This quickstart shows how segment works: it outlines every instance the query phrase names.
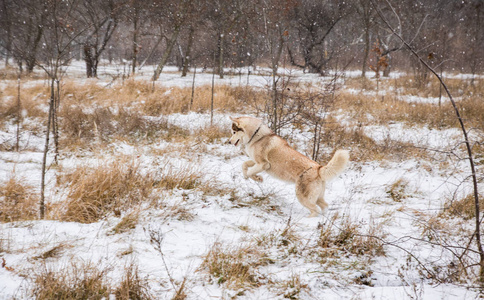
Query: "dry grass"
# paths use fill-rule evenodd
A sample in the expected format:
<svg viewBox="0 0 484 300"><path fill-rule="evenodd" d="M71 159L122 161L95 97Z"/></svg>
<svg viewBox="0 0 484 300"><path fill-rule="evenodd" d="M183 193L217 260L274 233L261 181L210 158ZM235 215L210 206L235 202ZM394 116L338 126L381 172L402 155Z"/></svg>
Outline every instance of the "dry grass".
<svg viewBox="0 0 484 300"><path fill-rule="evenodd" d="M139 213L137 212L131 212L133 213L126 214L116 226L112 229L112 233L117 234L126 232L135 228L138 223L139 219Z"/></svg>
<svg viewBox="0 0 484 300"><path fill-rule="evenodd" d="M302 239L299 235L295 229L295 225L291 221L290 217L283 228L279 229L272 230L268 233L255 238L256 244L259 247L267 248L268 247L273 247L273 246L287 250L286 254L299 254L302 247Z"/></svg>
<svg viewBox="0 0 484 300"><path fill-rule="evenodd" d="M257 248L251 245L241 245L234 248L222 248L221 243L215 243L206 255L198 271L204 271L211 275L211 280L230 289L237 290L260 286L260 278L256 271L256 268L261 265L265 264L262 253L259 252Z"/></svg>
<svg viewBox="0 0 484 300"><path fill-rule="evenodd" d="M38 300L63 299L105 299L109 297L111 289L105 278L107 270L100 270L91 264L87 263L81 264L77 264L73 263L70 267L55 270L44 265L40 268L35 268L31 286L31 296Z"/></svg>
<svg viewBox="0 0 484 300"><path fill-rule="evenodd" d="M121 281L117 288L114 291L115 298L119 300L141 300L156 299L150 292L149 281L145 278L140 275L138 267L133 263L125 268L125 272Z"/></svg>
<svg viewBox="0 0 484 300"><path fill-rule="evenodd" d="M153 189L155 181L150 174L143 174L140 166L132 162L122 161L117 161L113 162L108 162L104 165L97 167L78 166L73 172L66 174L60 178L60 183L68 183L69 190L64 210L60 218L65 221L74 221L84 223L88 223L95 222L111 213L132 207L137 204L147 199L150 195Z"/></svg>
<svg viewBox="0 0 484 300"><path fill-rule="evenodd" d="M81 106L64 106L60 114L61 120L60 126L61 130L61 147L69 149L72 145L91 146L96 142L106 143L118 139L130 140L134 142L142 138L150 140L157 137L160 137L162 133L168 131L168 136L170 132L166 122L160 121L150 121L142 117L137 111L120 108L118 109L113 109L101 107L91 110L82 109Z"/></svg>
<svg viewBox="0 0 484 300"><path fill-rule="evenodd" d="M32 186L25 184L25 180L23 180L12 177L6 182L0 184L0 222L7 222L36 219L37 215L38 202L38 197Z"/></svg>
<svg viewBox="0 0 484 300"><path fill-rule="evenodd" d="M301 293L309 291L309 287L307 283L304 282L298 274L292 273L290 277L286 280L277 283L277 290L279 290L279 294L283 296L286 299L300 299Z"/></svg>
<svg viewBox="0 0 484 300"><path fill-rule="evenodd" d="M159 178L152 183L158 188L168 190L179 189L190 190L195 189L200 187L204 190L209 190L213 187L213 183L208 182L204 180L205 174L201 171L199 167L194 164L186 164L179 166L176 168L167 163L160 168L161 172L158 177Z"/></svg>
<svg viewBox="0 0 484 300"><path fill-rule="evenodd" d="M44 260L50 258L55 258L59 257L62 253L63 250L71 246L65 243L61 243L57 245L56 245L48 250L37 256L34 256L33 259L39 259Z"/></svg>
<svg viewBox="0 0 484 300"><path fill-rule="evenodd" d="M374 140L366 135L361 127L346 127L341 125L335 121L329 120L323 129L322 141L329 149L349 149L351 152L352 160L361 162L366 161L381 160L386 159L390 160L392 159L399 160L405 157L426 156L425 152L415 148L413 144L396 141L388 138L380 142Z"/></svg>
<svg viewBox="0 0 484 300"><path fill-rule="evenodd" d="M409 182L405 179L404 178L400 178L390 185L386 191L387 195L394 201L397 202L401 202L406 198L409 196L408 191L408 186Z"/></svg>
<svg viewBox="0 0 484 300"><path fill-rule="evenodd" d="M443 211L439 216L444 217L448 216L457 217L467 220L474 219L476 215L475 210L475 203L474 194L470 194L465 197L461 199L454 200L450 200L443 206L445 207ZM482 195L479 195L479 202L481 209L484 205L484 200Z"/></svg>
<svg viewBox="0 0 484 300"><path fill-rule="evenodd" d="M28 86L24 86L24 82L22 80L20 95L21 108L23 117L34 118L42 118L46 117L47 113L46 111L42 109L42 105L48 105L48 103L50 96L49 86L42 84L28 84ZM0 121L4 121L8 119L16 118L18 111L18 86L16 80L15 83L8 85L0 91Z"/></svg>
<svg viewBox="0 0 484 300"><path fill-rule="evenodd" d="M419 125L437 129L460 126L452 106L445 95L442 98L442 106L426 103L409 103L401 100L401 98L410 95L425 98L429 97L438 98L441 92L438 81L433 79L425 86L416 86L412 77L402 77L397 79L383 80L380 84L380 89L387 91L385 96L378 96L361 93L356 94L344 91L340 93L335 109L340 108L351 115L356 122L364 124L370 123L380 125L385 125L393 121L403 122L411 126ZM475 127L484 130L484 106L482 102L484 91L482 81L478 80L471 86L469 80L451 79L446 81L451 92L456 101L462 116L468 127ZM351 79L346 82L346 88L350 88L370 90L376 90L376 83L372 81L359 79ZM369 114L372 118L368 119Z"/></svg>
<svg viewBox="0 0 484 300"><path fill-rule="evenodd" d="M319 255L323 260L323 262L330 257L338 256L337 252L341 251L357 255L365 255L371 257L384 255L385 254L383 246L382 237L384 237L381 226L373 223L373 222L369 224L365 232L360 231L363 225L352 221L349 217L342 217L337 224L338 218L335 214L329 222L319 226L319 236L317 244L321 249Z"/></svg>
<svg viewBox="0 0 484 300"><path fill-rule="evenodd" d="M63 299L67 300L82 299L109 299L113 295L116 299L129 300L127 299L137 300L154 299L149 290L149 283L147 279L141 276L137 266L132 263L124 269L124 273L120 283L115 286L107 280L108 269L100 269L90 262L83 263L72 263L68 266L60 268L55 268L42 264L40 268L35 269L31 278L32 282L28 297L32 297L39 300L46 299Z"/></svg>
<svg viewBox="0 0 484 300"><path fill-rule="evenodd" d="M191 221L194 216L177 205L167 208L162 199L152 192L156 191L171 191L175 189L186 190L198 190L204 193L211 194L220 190L216 188L217 182L210 179L195 163L188 163L175 167L167 162L158 167L158 171L145 172L137 163L127 158L120 157L114 161L107 161L99 166L79 166L70 172L66 172L59 177L59 185L65 187L67 191L66 201L56 207L57 212L53 213L59 220L86 223L95 222L109 215L120 216L123 211L136 210L125 216L113 230L113 233L121 233L136 225L138 218L137 210L143 202L153 208L163 208L167 217Z"/></svg>

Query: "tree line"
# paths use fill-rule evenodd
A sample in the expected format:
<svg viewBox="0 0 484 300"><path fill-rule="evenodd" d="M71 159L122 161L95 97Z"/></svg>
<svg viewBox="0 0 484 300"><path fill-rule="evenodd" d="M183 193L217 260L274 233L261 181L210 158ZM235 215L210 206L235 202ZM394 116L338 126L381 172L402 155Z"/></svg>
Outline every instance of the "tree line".
<svg viewBox="0 0 484 300"><path fill-rule="evenodd" d="M369 72L386 76L394 69L412 71L419 76L425 77L429 74L386 26L377 14L378 10L397 25L396 29L429 64L438 71L457 71L475 74L482 73L484 66L484 0L429 0L409 1L387 0L358 0L345 2L338 0L82 0L0 0L0 54L7 64L15 62L21 72L29 73L37 66L47 69L53 65L63 65L75 58L85 61L86 77L96 77L100 59L129 62L130 72L135 73L147 64L156 66L153 76L155 81L167 64L178 66L184 76L190 67L214 68L221 78L225 68L268 66L274 70L281 66L299 68L307 72L325 74L328 70L346 67L359 70L364 75Z"/></svg>

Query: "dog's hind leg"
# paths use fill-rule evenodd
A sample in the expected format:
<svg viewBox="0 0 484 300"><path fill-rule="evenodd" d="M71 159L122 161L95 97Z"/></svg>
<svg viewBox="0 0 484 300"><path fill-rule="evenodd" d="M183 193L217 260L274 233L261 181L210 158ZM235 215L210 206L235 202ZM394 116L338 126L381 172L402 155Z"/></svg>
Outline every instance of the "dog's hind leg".
<svg viewBox="0 0 484 300"><path fill-rule="evenodd" d="M324 199L325 187L324 183L321 190L321 192L318 197L317 200L316 204L320 207L323 214L328 206L328 204Z"/></svg>
<svg viewBox="0 0 484 300"><path fill-rule="evenodd" d="M254 161L250 160L245 162L244 162L242 166L243 174L244 178L247 179L249 178L248 174L247 176L248 168L252 167L256 164ZM261 182L263 181L262 177L258 175L254 175L250 176L250 178L256 181Z"/></svg>
<svg viewBox="0 0 484 300"><path fill-rule="evenodd" d="M296 183L296 195L300 203L311 211L309 217L317 217L319 214L318 203L317 205L318 198L322 191L322 185L318 182L314 182L307 183L302 180L298 180Z"/></svg>

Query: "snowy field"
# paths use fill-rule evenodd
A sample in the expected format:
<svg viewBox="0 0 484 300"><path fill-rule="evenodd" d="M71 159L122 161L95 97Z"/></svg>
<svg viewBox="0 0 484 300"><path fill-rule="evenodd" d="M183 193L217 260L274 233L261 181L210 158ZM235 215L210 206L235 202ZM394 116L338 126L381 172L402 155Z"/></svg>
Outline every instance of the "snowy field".
<svg viewBox="0 0 484 300"><path fill-rule="evenodd" d="M202 173L203 181L234 192L228 194L179 189L154 195L155 200L164 203L156 208L139 205L136 211L139 215L137 224L126 232L113 233L113 229L127 213L112 214L100 221L88 224L50 220L20 221L0 224L0 299L22 299L31 297L32 275L46 268L53 271L71 268L73 264L90 264L106 271L105 276L112 283L120 282L128 265L136 264L154 299L172 299L183 282L186 299L448 299L477 299L480 295L471 282L440 282L426 273L422 265L436 273L454 263L455 257L437 245L426 242L426 223L444 207L445 201L456 194L465 195L470 191L470 185L461 182L468 176L466 161L452 161L447 168L437 166L439 162L410 157L397 161L386 160L380 161L352 162L343 174L328 184L326 193L329 209L322 217L308 219L308 212L296 199L293 185L278 181L265 174L263 184L242 178L241 165L247 158L239 149L225 143L225 138L211 143L195 142L183 145L161 139L153 143L132 143L128 141L117 141L100 151L77 154L61 153L58 167L48 169L46 197L48 203L62 203L67 193L56 185L56 170L71 170L80 165L100 168L121 158L134 162L147 172L157 172L169 165L171 169L194 169ZM250 263L256 254L244 253L258 284L234 289L208 273L202 262L215 245L235 251L244 248L263 252L264 262ZM385 126L367 125L362 131L375 141L395 140L433 149L451 149L461 141L461 132L456 128L432 129L394 122ZM9 151L0 152L0 183L15 177L39 188L44 137L32 132L21 132L21 152ZM346 222L356 225L362 237L376 235L382 242L383 255L369 252L360 255L339 248L329 255L318 244L321 233L327 227L336 235ZM226 75L224 79L215 78L215 85L267 87L271 82L267 72L254 69L249 77L246 70L240 70L240 75ZM170 124L184 129L193 134L210 125L210 113L192 113L161 116ZM191 87L192 81L191 73L183 79L175 68L166 68L156 84L162 86ZM126 66L108 67L102 66L97 84L107 86L125 72ZM323 83L327 78L295 71L287 72L298 80L316 85ZM66 70L68 77L81 83L94 80L83 79L83 63L75 63ZM15 141L15 126L13 122L0 129L0 144ZM229 133L230 126L229 113L214 112L214 124ZM398 202L391 198L388 191L397 181L404 182L405 198ZM212 75L200 69L197 74L196 86L211 85ZM418 99L413 95L402 101L425 103L435 103L436 99ZM136 78L149 80L152 70L147 65ZM16 80L1 80L1 89L16 84ZM462 244L468 240L453 235L449 240ZM357 77L359 73L348 72L347 77ZM54 249L56 254L48 257L44 255ZM325 162L331 158L325 154L320 161ZM456 229L467 226L456 221ZM153 242L153 235L157 235L160 243ZM48 156L48 166L52 163L53 155ZM323 153L332 153L333 149L323 149ZM297 148L304 153L309 149Z"/></svg>

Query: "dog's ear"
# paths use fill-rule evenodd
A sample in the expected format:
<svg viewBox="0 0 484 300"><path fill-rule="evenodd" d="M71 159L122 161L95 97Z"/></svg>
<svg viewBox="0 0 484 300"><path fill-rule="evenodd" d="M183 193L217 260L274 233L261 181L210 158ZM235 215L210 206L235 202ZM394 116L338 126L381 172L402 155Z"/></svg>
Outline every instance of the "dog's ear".
<svg viewBox="0 0 484 300"><path fill-rule="evenodd" d="M229 116L230 119L233 123L234 124L238 127L239 127L239 122L238 118L234 118L231 116Z"/></svg>

